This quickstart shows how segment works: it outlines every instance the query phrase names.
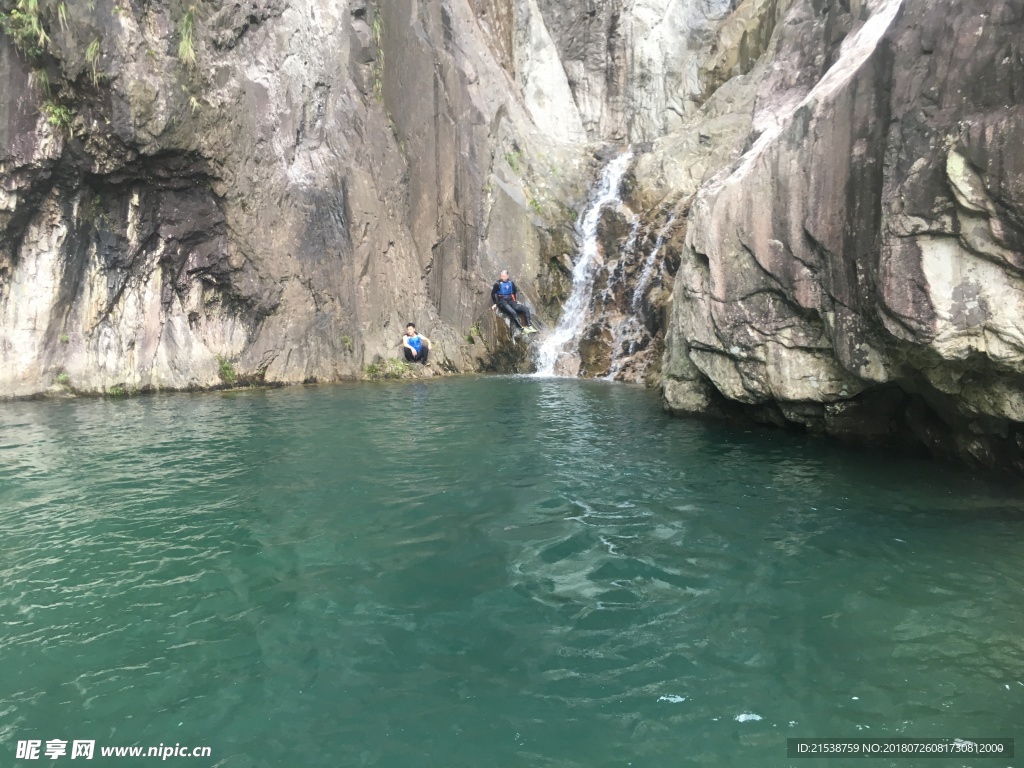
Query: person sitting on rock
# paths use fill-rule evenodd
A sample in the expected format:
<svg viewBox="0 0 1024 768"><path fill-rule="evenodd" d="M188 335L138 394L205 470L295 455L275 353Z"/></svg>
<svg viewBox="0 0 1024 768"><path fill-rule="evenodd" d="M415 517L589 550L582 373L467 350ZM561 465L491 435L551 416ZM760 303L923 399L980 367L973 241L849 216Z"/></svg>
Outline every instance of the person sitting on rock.
<svg viewBox="0 0 1024 768"><path fill-rule="evenodd" d="M418 362L424 365L428 365L428 358L431 347L431 343L428 338L418 333L415 324L408 322L401 343L406 360L410 362Z"/></svg>
<svg viewBox="0 0 1024 768"><path fill-rule="evenodd" d="M537 332L532 324L528 307L517 301L518 290L515 284L510 278L507 270L503 270L500 274L499 280L493 285L491 295L493 304L492 309L497 309L508 317L515 328L527 334ZM525 320L525 325L520 319L520 314Z"/></svg>

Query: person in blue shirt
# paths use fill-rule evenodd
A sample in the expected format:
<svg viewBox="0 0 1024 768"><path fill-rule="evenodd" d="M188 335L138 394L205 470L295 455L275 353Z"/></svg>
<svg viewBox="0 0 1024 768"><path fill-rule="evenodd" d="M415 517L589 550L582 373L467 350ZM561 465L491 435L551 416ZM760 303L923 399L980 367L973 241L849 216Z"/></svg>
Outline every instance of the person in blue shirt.
<svg viewBox="0 0 1024 768"><path fill-rule="evenodd" d="M518 302L517 298L518 290L515 284L511 279L507 270L503 270L500 274L499 280L493 285L491 295L493 304L492 309L497 309L508 317L515 328L527 334L538 332L532 325L529 309L526 305ZM525 320L525 325L520 319L520 314Z"/></svg>
<svg viewBox="0 0 1024 768"><path fill-rule="evenodd" d="M416 327L413 323L408 323L406 327L405 333L402 338L402 347L407 361L412 362L418 362L424 365L428 364L428 359L431 346L430 340L417 332Z"/></svg>

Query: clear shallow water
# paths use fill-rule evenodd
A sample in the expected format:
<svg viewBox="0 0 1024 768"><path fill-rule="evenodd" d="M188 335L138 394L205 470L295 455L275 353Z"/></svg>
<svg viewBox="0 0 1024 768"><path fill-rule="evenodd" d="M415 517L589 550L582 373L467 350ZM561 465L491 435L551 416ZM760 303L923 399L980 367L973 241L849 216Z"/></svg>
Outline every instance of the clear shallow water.
<svg viewBox="0 0 1024 768"><path fill-rule="evenodd" d="M886 736L1016 737L1024 750L1024 508L1018 489L980 480L934 465L865 454L781 433L727 430L664 416L655 394L626 386L566 380L472 379L0 406L0 765L12 765L17 739L95 739L98 745L209 744L214 759L169 759L168 764L243 766L813 766L846 762L786 760L785 737ZM1020 760L898 760L893 765L1019 765ZM155 760L118 759L99 765L153 765Z"/></svg>

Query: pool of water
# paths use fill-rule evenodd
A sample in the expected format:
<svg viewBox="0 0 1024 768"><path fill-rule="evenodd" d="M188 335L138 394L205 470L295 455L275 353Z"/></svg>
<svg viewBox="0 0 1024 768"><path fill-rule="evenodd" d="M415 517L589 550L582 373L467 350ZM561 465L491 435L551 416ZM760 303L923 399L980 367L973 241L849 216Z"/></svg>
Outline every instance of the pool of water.
<svg viewBox="0 0 1024 768"><path fill-rule="evenodd" d="M811 766L849 763L787 759L786 737L1024 737L1024 508L1019 489L926 463L852 450L780 432L727 429L665 416L654 393L624 385L526 377L457 379L103 400L0 404L0 765L41 765L14 759L18 740L94 740L100 746L209 745L211 758L170 758L167 763L212 766ZM900 760L892 765L1016 765L1015 760ZM99 765L153 765L159 760L123 758Z"/></svg>

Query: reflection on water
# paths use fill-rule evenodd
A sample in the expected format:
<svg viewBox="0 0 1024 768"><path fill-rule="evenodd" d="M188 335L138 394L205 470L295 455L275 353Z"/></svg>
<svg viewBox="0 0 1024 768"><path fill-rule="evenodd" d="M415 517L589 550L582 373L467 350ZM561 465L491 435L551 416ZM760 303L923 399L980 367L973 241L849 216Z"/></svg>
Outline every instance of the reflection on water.
<svg viewBox="0 0 1024 768"><path fill-rule="evenodd" d="M898 461L778 433L728 430L667 418L650 392L605 383L526 378L472 379L77 402L5 404L0 415L0 756L22 739L89 738L108 745L176 743L211 745L216 766L445 765L785 765L786 736L1014 736L1024 713L1024 519L1016 490L929 465Z"/></svg>

